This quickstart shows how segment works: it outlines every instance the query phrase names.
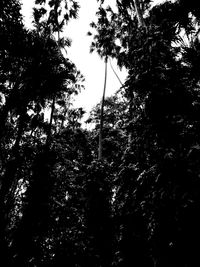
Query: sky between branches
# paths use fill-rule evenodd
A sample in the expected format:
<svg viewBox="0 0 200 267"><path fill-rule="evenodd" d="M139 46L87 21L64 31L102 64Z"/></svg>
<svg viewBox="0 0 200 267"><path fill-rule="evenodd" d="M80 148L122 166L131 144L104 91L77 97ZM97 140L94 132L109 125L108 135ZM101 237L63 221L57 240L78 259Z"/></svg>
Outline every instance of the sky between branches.
<svg viewBox="0 0 200 267"><path fill-rule="evenodd" d="M76 107L83 107L87 112L101 100L103 88L104 78L104 62L95 52L90 54L89 50L90 48L91 38L87 36L87 33L90 29L89 25L95 18L95 14L97 10L98 6L96 0L80 0L79 19L70 21L63 34L73 40L70 48L68 48L68 57L75 63L77 67L85 77L85 88L76 98L74 103ZM117 91L121 86L110 66L108 68L108 76L107 83L106 96L110 95ZM32 15L32 9L34 0L20 0L23 4L22 8L22 12L24 17L25 24L27 27L31 27ZM112 66L113 65L121 80L124 81L126 76L126 71L121 71L116 67L116 62L112 62Z"/></svg>
<svg viewBox="0 0 200 267"><path fill-rule="evenodd" d="M87 33L90 29L89 24L95 20L95 14L97 10L98 5L96 0L80 0L79 2L81 7L79 11L79 18L70 22L63 33L63 35L72 39L72 46L68 50L68 57L75 63L77 67L85 77L85 90L80 93L76 98L74 103L76 107L83 107L87 112L101 100L102 96L103 87L104 79L104 62L96 53L90 54L89 50L90 48L91 38L87 37ZM108 76L107 83L106 96L110 96L120 88L120 84L112 70L110 66L108 66ZM22 4L22 11L24 18L25 24L27 27L31 27L32 15L32 9L34 0L21 0ZM111 62L123 83L124 79L125 80L127 73L125 70L120 71L117 67L116 62ZM164 1L162 0L154 0L154 4ZM113 1L108 1L110 4Z"/></svg>

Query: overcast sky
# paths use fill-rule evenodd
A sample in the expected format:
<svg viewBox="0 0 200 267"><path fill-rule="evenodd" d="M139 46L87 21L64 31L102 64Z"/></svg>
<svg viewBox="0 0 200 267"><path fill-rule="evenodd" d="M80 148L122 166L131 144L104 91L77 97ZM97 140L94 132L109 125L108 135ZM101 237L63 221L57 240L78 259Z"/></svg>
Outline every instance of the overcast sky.
<svg viewBox="0 0 200 267"><path fill-rule="evenodd" d="M77 67L85 77L85 89L77 98L75 104L77 107L81 106L88 111L97 103L101 100L102 96L103 87L104 81L104 63L95 52L91 54L89 52L91 37L87 37L87 32L90 30L89 25L95 18L95 14L97 10L97 0L79 0L81 7L79 13L79 18L70 22L63 34L68 37L72 39L72 46L68 50L68 57L75 63ZM112 94L120 88L120 84L113 72L110 66L108 64L108 76L106 94L108 96ZM32 19L32 7L35 0L21 0L23 4L22 10L27 27L31 27L30 26ZM126 76L126 71L120 72L116 65L114 61L112 64L123 82Z"/></svg>

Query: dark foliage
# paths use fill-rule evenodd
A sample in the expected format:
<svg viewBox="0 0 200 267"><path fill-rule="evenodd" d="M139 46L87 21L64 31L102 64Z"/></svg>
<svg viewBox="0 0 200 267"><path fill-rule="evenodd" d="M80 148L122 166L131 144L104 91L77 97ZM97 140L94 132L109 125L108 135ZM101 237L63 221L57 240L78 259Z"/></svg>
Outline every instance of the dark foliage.
<svg viewBox="0 0 200 267"><path fill-rule="evenodd" d="M97 13L97 23L91 24L94 33L88 33L94 38L90 49L96 51L103 57L116 57L119 66L128 68L128 76L119 93L104 100L104 107L102 137L103 148L102 159L98 161L98 136L100 125L100 103L93 108L87 121L91 130L82 129L81 122L84 112L83 108L76 109L71 106L71 96L78 94L83 85L84 79L73 63L61 53L70 45L70 40L60 35L70 19L77 18L79 6L76 1L37 1L34 10L34 30L27 30L23 25L19 1L9 0L0 2L0 201L0 242L1 260L5 266L58 266L81 267L135 266L162 267L199 267L199 239L200 167L200 90L199 86L200 46L199 36L200 10L196 1L169 1L152 7L150 0L139 0L139 6L144 22L141 26L136 11L137 1L116 1L116 9L106 5L105 1L99 1L99 9Z"/></svg>

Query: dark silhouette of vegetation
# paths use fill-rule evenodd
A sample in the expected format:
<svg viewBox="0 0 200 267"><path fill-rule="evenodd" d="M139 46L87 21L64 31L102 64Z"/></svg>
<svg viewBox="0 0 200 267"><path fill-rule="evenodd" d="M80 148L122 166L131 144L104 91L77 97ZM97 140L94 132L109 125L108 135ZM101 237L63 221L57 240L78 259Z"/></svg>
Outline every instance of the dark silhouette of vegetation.
<svg viewBox="0 0 200 267"><path fill-rule="evenodd" d="M64 30L69 21L78 17L79 3L73 0L35 1L33 12L33 29L29 30L24 26L19 0L3 0L0 4L0 199L0 253L3 266L38 266L101 267L115 266L120 267L136 266L161 267L195 267L200 265L199 255L200 223L198 214L200 206L200 38L200 10L198 2L185 0L167 1L153 6L150 0L116 0L115 7L106 1L98 1L97 21L91 23L91 51L96 51L106 62L112 58L116 60L119 67L127 69L128 75L120 90L111 97L104 98L91 111L86 122L90 127L82 127L82 120L85 111L81 108L73 108L72 98L84 87L84 78L74 64L67 57L67 50L71 43L68 37L64 35Z"/></svg>

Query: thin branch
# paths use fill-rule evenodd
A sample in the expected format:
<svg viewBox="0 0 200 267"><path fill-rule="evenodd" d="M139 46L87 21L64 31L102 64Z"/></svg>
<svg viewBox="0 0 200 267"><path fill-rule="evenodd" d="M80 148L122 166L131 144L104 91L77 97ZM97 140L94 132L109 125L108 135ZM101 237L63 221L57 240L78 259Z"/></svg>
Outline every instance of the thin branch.
<svg viewBox="0 0 200 267"><path fill-rule="evenodd" d="M100 121L99 138L99 142L98 159L101 160L102 158L102 141L103 137L102 139L103 123L104 108L105 96L106 87L107 79L107 57L106 55L105 64L105 73L104 86L102 99L101 108Z"/></svg>
<svg viewBox="0 0 200 267"><path fill-rule="evenodd" d="M113 70L114 73L121 85L122 87L123 85L123 84L118 75L114 69L111 62L111 61L109 57L109 62L112 70Z"/></svg>

